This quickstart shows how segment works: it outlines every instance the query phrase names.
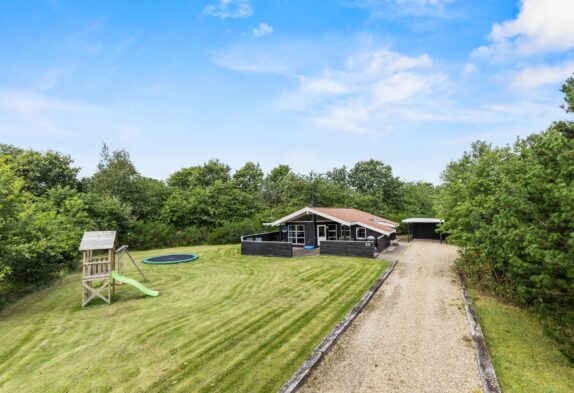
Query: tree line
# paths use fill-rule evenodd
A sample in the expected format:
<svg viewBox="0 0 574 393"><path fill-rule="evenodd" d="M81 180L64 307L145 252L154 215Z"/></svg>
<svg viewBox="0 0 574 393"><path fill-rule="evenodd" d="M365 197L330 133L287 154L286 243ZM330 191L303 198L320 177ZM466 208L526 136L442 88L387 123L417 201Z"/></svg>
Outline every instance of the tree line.
<svg viewBox="0 0 574 393"><path fill-rule="evenodd" d="M394 175L391 166L374 159L359 162L350 168L338 167L324 173L297 174L287 165L282 164L265 173L258 163L250 162L234 171L226 164L216 159L176 171L163 181L143 176L137 169L126 150L112 151L104 144L96 171L91 177L79 178L79 170L70 156L52 151L42 152L0 144L0 287L0 293L24 291L78 266L78 243L85 230L117 230L121 243L128 243L133 250L208 243L217 244L238 242L241 235L264 230L262 224L307 205L335 207L353 207L396 220L412 215L431 216L435 187L432 183L403 181Z"/></svg>
<svg viewBox="0 0 574 393"><path fill-rule="evenodd" d="M435 207L437 214L446 220L441 229L448 233L450 241L460 246L459 266L469 278L490 293L515 304L532 309L542 317L548 332L561 344L563 352L574 361L574 121L560 121L552 124L547 130L518 140L511 146L495 147L485 142L477 142L458 160L450 163L442 174L443 183L436 194ZM563 108L568 112L574 112L574 79L570 78L562 88L566 96Z"/></svg>

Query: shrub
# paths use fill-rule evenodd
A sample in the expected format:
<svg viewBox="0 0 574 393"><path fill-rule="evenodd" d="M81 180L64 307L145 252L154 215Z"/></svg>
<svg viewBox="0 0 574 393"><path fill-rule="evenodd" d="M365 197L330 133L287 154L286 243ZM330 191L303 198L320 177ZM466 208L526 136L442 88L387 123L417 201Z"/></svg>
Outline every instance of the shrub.
<svg viewBox="0 0 574 393"><path fill-rule="evenodd" d="M182 229L178 229L171 225L158 222L145 222L137 221L125 238L125 242L129 245L131 249L143 250L147 249L171 247L186 246L204 243L207 237L207 232L203 229L195 227L189 227Z"/></svg>
<svg viewBox="0 0 574 393"><path fill-rule="evenodd" d="M239 222L231 222L214 229L209 235L207 240L209 244L222 244L239 243L241 236L256 233L265 230L259 222L251 220L244 220Z"/></svg>
<svg viewBox="0 0 574 393"><path fill-rule="evenodd" d="M443 174L444 183L438 194L436 206L441 217L447 219L442 229L449 233L450 239L461 247L460 265L468 276L496 295L519 305L533 307L546 321L547 328L562 346L564 353L574 359L574 236L574 122L558 122L542 133L517 141L514 147L494 148L485 143L473 143L473 151L464 155L462 159L449 165Z"/></svg>

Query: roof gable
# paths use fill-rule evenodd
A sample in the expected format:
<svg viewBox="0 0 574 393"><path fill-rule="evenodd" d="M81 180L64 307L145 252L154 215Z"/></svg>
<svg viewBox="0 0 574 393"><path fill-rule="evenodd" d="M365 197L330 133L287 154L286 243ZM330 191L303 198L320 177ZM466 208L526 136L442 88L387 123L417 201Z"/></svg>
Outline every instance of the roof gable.
<svg viewBox="0 0 574 393"><path fill-rule="evenodd" d="M270 226L276 226L308 214L315 214L328 219L339 223L343 225L358 225L372 230L381 233L388 235L395 232L399 224L397 223L354 208L333 208L311 207L306 207L291 214L281 218L271 223L264 224Z"/></svg>

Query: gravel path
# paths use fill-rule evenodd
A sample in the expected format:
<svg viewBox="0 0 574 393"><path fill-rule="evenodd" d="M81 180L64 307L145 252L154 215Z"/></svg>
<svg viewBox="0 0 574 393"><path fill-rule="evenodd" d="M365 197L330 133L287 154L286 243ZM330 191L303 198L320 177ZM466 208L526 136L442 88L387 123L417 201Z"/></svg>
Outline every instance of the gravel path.
<svg viewBox="0 0 574 393"><path fill-rule="evenodd" d="M342 393L361 392L425 392L456 393L479 392L481 385L460 289L455 276L450 269L456 257L456 247L440 244L434 241L417 240L411 243L400 258L398 265L364 311L356 320L310 377L300 391L305 393L316 392Z"/></svg>

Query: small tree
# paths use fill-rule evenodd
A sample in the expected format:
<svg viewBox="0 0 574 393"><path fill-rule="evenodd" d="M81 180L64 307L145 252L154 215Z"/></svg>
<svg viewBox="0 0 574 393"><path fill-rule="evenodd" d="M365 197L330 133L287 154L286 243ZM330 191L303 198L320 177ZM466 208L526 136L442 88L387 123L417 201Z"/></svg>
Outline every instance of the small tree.
<svg viewBox="0 0 574 393"><path fill-rule="evenodd" d="M251 192L259 192L262 188L264 175L260 165L252 162L247 162L245 165L234 173L233 178L238 188L244 191Z"/></svg>
<svg viewBox="0 0 574 393"><path fill-rule="evenodd" d="M6 160L10 163L15 175L24 179L23 190L38 196L42 195L52 188L60 186L65 187L78 188L79 183L77 177L80 169L72 166L73 162L70 156L61 154L50 150L44 153L31 150L26 150L7 145L0 145L0 155L5 156Z"/></svg>
<svg viewBox="0 0 574 393"><path fill-rule="evenodd" d="M564 99L565 103L561 107L567 111L565 112L574 112L574 77L570 77L570 78L566 80L565 84L562 86L561 90L565 95Z"/></svg>

